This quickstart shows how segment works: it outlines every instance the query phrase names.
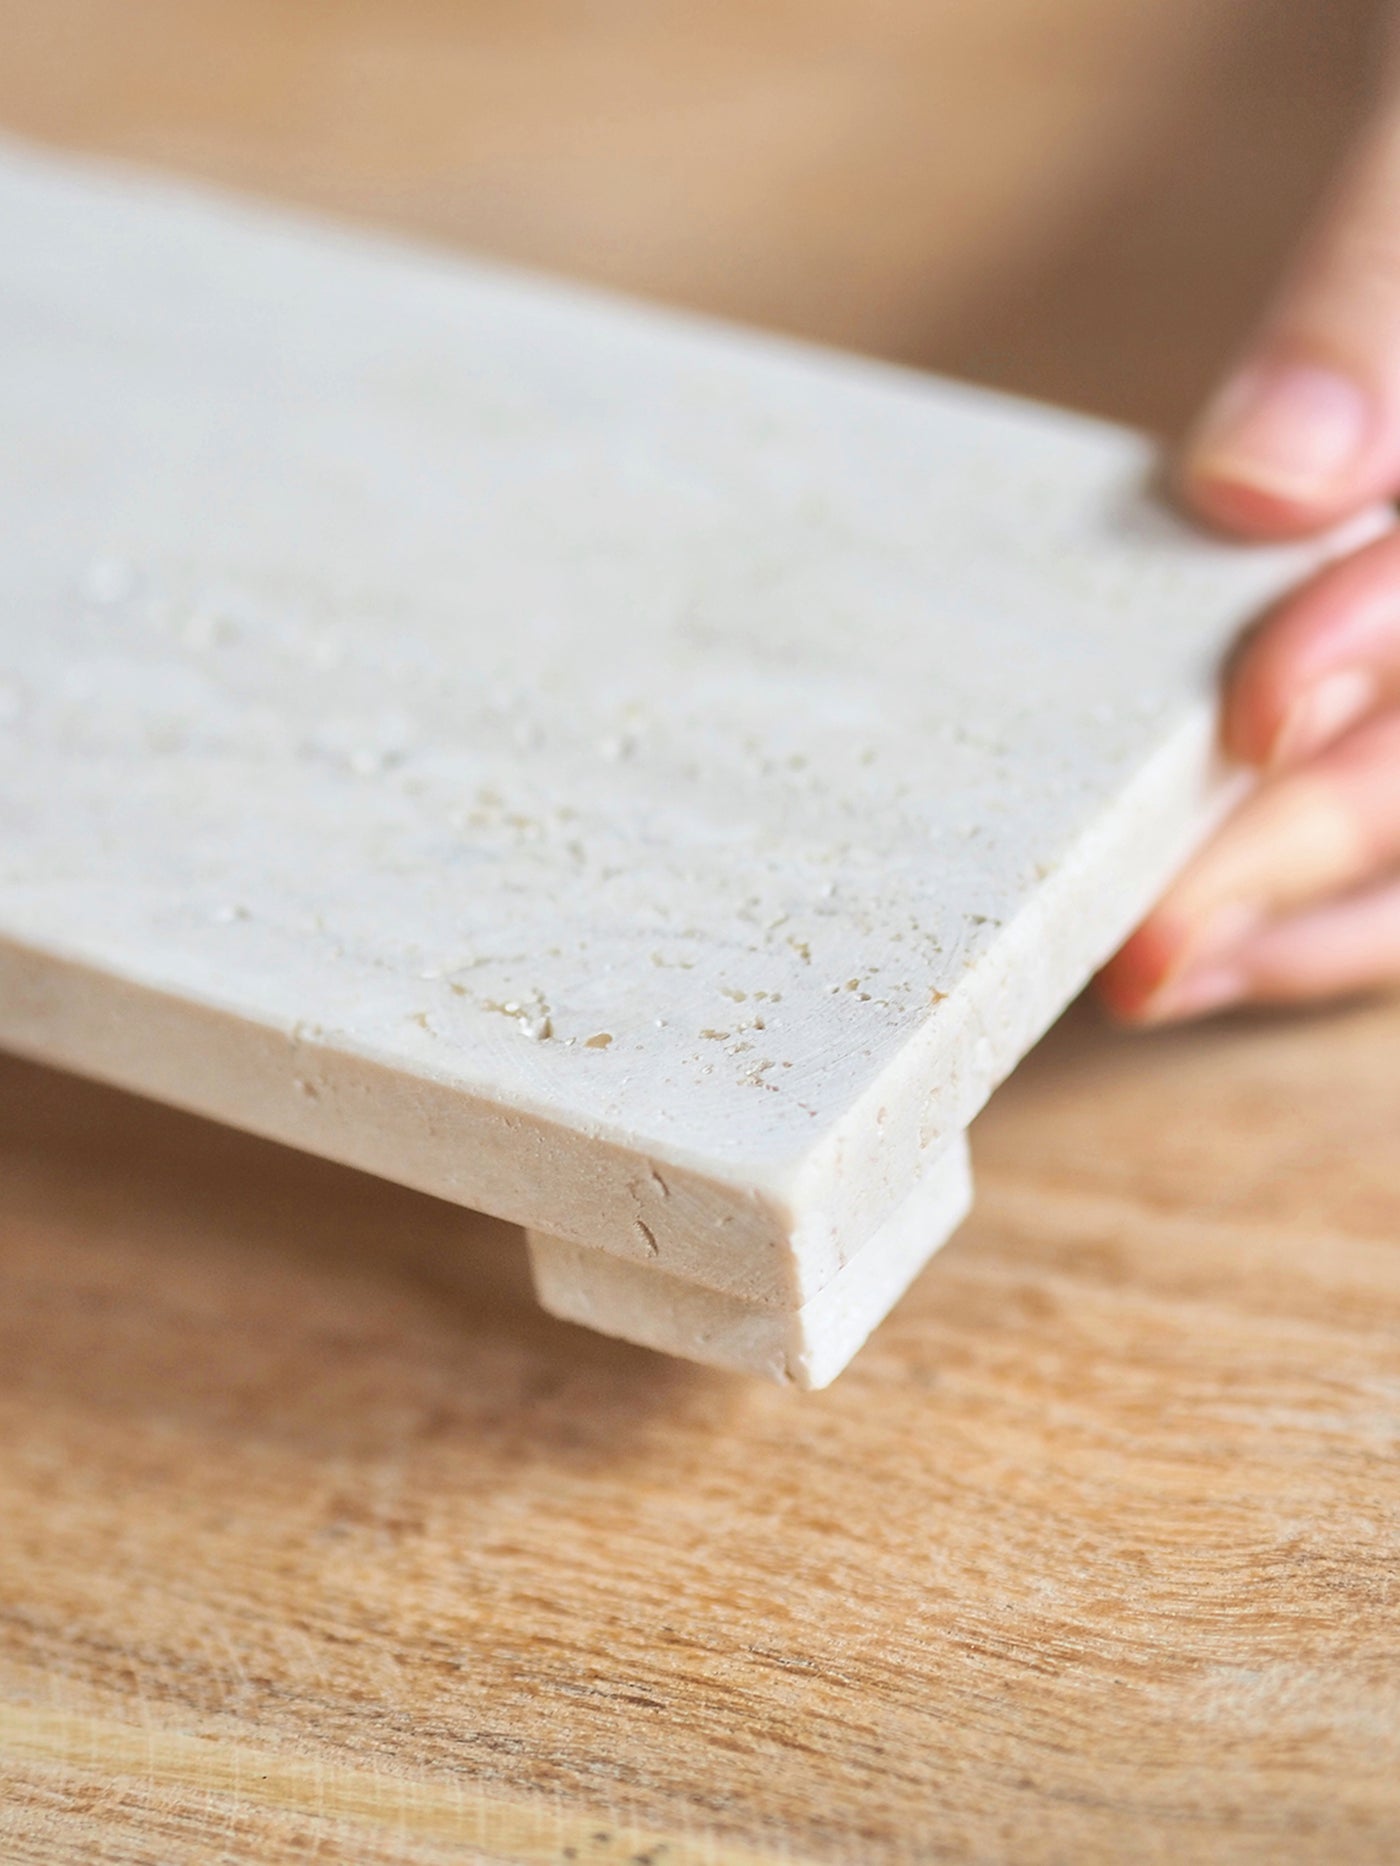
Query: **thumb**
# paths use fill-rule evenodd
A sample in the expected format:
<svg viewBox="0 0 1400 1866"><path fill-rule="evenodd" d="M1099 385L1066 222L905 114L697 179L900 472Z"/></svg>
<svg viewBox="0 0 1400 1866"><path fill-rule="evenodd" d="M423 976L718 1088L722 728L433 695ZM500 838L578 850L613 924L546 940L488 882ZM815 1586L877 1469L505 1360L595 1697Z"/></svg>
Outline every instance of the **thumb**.
<svg viewBox="0 0 1400 1866"><path fill-rule="evenodd" d="M1310 235L1250 353L1211 404L1187 444L1181 478L1186 499L1200 514L1228 530L1255 537L1285 537L1316 529L1400 488L1400 61L1390 61L1387 94L1358 142L1331 202Z"/></svg>

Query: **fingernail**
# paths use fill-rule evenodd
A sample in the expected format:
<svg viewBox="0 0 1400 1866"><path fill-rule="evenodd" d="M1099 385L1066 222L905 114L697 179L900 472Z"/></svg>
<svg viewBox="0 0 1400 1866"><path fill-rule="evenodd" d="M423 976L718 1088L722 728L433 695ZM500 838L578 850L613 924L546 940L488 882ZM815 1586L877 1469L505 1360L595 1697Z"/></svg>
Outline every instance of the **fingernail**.
<svg viewBox="0 0 1400 1866"><path fill-rule="evenodd" d="M1371 712L1379 701L1380 687L1374 675L1364 669L1343 669L1321 678L1298 698L1287 712L1271 747L1267 762L1274 768L1302 763L1341 736L1346 729Z"/></svg>
<svg viewBox="0 0 1400 1866"><path fill-rule="evenodd" d="M1179 978L1155 995L1143 1012L1142 1021L1153 1024L1182 1020L1205 1015L1239 1002L1246 996L1248 981L1243 971L1225 966L1204 968Z"/></svg>
<svg viewBox="0 0 1400 1866"><path fill-rule="evenodd" d="M1253 366L1229 383L1208 410L1188 451L1193 475L1242 483L1304 503L1329 495L1368 449L1377 416L1371 399L1360 385L1337 371L1311 365L1294 363Z"/></svg>

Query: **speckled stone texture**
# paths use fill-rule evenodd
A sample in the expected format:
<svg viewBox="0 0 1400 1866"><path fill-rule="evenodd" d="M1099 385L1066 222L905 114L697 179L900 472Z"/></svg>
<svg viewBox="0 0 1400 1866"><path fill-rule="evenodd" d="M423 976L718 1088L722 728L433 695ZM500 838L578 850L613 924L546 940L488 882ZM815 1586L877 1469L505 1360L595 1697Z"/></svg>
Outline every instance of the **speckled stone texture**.
<svg viewBox="0 0 1400 1866"><path fill-rule="evenodd" d="M832 1377L966 1204L961 1132L992 1089L1112 949L1230 794L1213 752L1213 684L1230 641L1318 553L1231 548L1191 533L1151 493L1155 453L1141 438L1079 418L198 194L11 151L0 163L0 651L0 1041L528 1225L551 1306L666 1347L811 1382Z"/></svg>

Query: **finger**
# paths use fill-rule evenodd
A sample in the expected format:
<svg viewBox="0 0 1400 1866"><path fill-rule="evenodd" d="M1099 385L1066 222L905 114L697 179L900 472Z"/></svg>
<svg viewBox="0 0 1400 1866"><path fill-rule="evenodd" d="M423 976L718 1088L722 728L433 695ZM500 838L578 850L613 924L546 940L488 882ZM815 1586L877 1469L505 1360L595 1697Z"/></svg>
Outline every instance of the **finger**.
<svg viewBox="0 0 1400 1866"><path fill-rule="evenodd" d="M1339 187L1306 243L1251 352L1211 405L1188 444L1181 478L1186 497L1204 516L1230 530L1258 537L1292 536L1317 528L1394 491L1400 483L1400 84L1393 75L1388 94L1359 142Z"/></svg>
<svg viewBox="0 0 1400 1866"><path fill-rule="evenodd" d="M1167 1000L1166 993L1188 974L1229 963L1270 923L1368 883L1400 860L1400 714L1387 714L1367 724L1307 766L1276 779L1256 792L1187 869L1100 977L1100 992L1111 1009L1127 1019L1150 1019Z"/></svg>
<svg viewBox="0 0 1400 1866"><path fill-rule="evenodd" d="M1246 645L1233 670L1226 698L1225 735L1230 753L1246 762L1278 768L1303 763L1387 702L1400 698L1400 530L1395 530L1321 572L1276 610Z"/></svg>
<svg viewBox="0 0 1400 1866"><path fill-rule="evenodd" d="M1400 985L1400 880L1392 882L1293 916L1263 929L1226 960L1185 974L1154 1001L1152 1021L1177 1021L1247 1002L1286 1004L1339 996Z"/></svg>

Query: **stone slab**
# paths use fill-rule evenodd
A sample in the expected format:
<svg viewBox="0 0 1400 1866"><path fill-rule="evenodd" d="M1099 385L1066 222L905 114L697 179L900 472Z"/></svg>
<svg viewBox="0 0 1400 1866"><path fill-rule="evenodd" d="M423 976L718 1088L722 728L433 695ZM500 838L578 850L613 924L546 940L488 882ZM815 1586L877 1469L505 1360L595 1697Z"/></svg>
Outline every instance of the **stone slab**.
<svg viewBox="0 0 1400 1866"><path fill-rule="evenodd" d="M650 1348L809 1389L825 1387L842 1370L969 1211L973 1196L966 1138L959 1136L930 1164L899 1208L821 1290L799 1306L755 1303L598 1250L530 1232L527 1236L536 1292L543 1307L555 1315Z"/></svg>
<svg viewBox="0 0 1400 1866"><path fill-rule="evenodd" d="M1143 438L1069 415L199 192L8 148L0 170L0 1042L524 1223L538 1232L740 1302L801 1312L834 1284L1142 910L1229 795L1213 749L1213 690L1238 630L1320 553L1226 547L1178 523L1152 490L1158 455Z"/></svg>

